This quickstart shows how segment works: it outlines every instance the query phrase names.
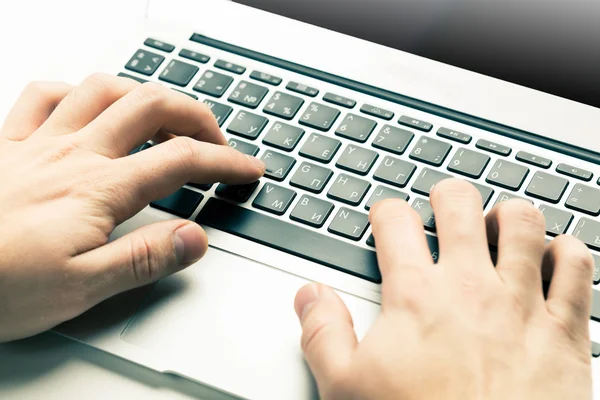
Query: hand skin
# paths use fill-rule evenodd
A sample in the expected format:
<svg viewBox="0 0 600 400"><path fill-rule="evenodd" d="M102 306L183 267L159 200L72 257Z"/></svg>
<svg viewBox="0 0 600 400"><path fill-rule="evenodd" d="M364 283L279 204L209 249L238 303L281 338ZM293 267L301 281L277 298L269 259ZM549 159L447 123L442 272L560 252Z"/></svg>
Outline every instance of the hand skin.
<svg viewBox="0 0 600 400"><path fill-rule="evenodd" d="M421 219L407 203L400 200L386 200L374 205L370 215L383 282L381 312L375 323L359 343L356 338L350 314L342 301L333 290L323 285L312 283L302 288L296 296L295 307L303 329L301 344L307 361L315 377L321 397L326 400L388 399L411 400L480 400L537 400L592 399L591 361L588 322L590 310L593 261L586 246L571 236L559 236L546 247L544 237L545 226L542 214L525 200L510 200L497 206L483 219L480 195L474 187L465 181L450 179L437 183L431 195L440 247L439 263L433 265L425 239ZM498 247L498 258L495 269L488 251L488 241ZM546 300L542 290L542 266L544 275L552 278Z"/></svg>
<svg viewBox="0 0 600 400"><path fill-rule="evenodd" d="M126 79L97 73L75 87L64 84L45 82L29 84L10 112L0 133L0 255L0 342L26 337L48 329L76 316L103 300L120 292L150 283L182 269L200 259L207 249L207 238L200 226L190 221L174 220L151 224L109 243L108 237L117 225L136 214L150 202L171 194L187 182L240 184L254 181L264 174L264 164L229 147L209 109L202 103L158 84L142 84ZM129 157L132 149L152 138L163 143Z"/></svg>

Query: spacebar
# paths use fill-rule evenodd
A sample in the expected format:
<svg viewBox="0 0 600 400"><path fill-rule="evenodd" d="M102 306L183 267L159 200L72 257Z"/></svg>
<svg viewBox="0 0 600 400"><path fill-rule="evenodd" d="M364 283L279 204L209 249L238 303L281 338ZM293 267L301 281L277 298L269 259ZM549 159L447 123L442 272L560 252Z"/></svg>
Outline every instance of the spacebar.
<svg viewBox="0 0 600 400"><path fill-rule="evenodd" d="M381 282L381 276L377 263L376 252L362 248L272 217L213 198L210 198L195 220L200 224L230 233L329 267L377 283Z"/></svg>

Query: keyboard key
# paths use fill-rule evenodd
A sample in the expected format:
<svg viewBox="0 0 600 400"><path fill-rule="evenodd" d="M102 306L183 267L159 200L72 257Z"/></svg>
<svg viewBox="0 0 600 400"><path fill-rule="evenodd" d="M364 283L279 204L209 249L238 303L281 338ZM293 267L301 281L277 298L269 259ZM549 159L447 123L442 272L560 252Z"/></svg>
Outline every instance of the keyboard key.
<svg viewBox="0 0 600 400"><path fill-rule="evenodd" d="M592 290L592 300L591 315L591 319L600 322L600 294L597 290Z"/></svg>
<svg viewBox="0 0 600 400"><path fill-rule="evenodd" d="M197 66L186 63L176 60L171 60L169 63L160 74L159 77L160 80L173 84L184 87L190 82L199 69Z"/></svg>
<svg viewBox="0 0 600 400"><path fill-rule="evenodd" d="M418 213L422 220L424 228L430 231L434 231L436 230L434 213L430 203L428 200L420 198L415 198L411 206Z"/></svg>
<svg viewBox="0 0 600 400"><path fill-rule="evenodd" d="M530 200L512 193L506 192L500 192L500 193L494 204L494 207L503 202L513 199L519 199L527 201L533 204L533 201Z"/></svg>
<svg viewBox="0 0 600 400"><path fill-rule="evenodd" d="M516 191L519 190L529 172L528 168L518 164L502 160L497 160L486 178L486 182L491 183L504 188Z"/></svg>
<svg viewBox="0 0 600 400"><path fill-rule="evenodd" d="M579 239L583 242L589 247L595 250L600 251L600 222L590 219L591 218L582 217L574 230L573 235L574 236Z"/></svg>
<svg viewBox="0 0 600 400"><path fill-rule="evenodd" d="M317 103L311 103L298 122L304 125L323 131L328 131L340 114L339 110Z"/></svg>
<svg viewBox="0 0 600 400"><path fill-rule="evenodd" d="M592 172L575 167L562 163L557 165L556 171L562 174L579 179L586 181L590 181L593 176Z"/></svg>
<svg viewBox="0 0 600 400"><path fill-rule="evenodd" d="M171 52L175 49L175 46L165 43L161 41L150 38L148 38L144 41L144 45L160 50L170 53Z"/></svg>
<svg viewBox="0 0 600 400"><path fill-rule="evenodd" d="M229 146L239 151L244 154L252 156L256 156L259 151L259 147L255 145L235 138L231 138L228 142Z"/></svg>
<svg viewBox="0 0 600 400"><path fill-rule="evenodd" d="M431 255L432 259L436 264L439 258L439 249L437 237L427 234L425 235L426 239ZM373 235L371 234L367 240L367 245L374 247L376 247L375 245L375 241Z"/></svg>
<svg viewBox="0 0 600 400"><path fill-rule="evenodd" d="M314 193L321 193L328 182L333 175L332 171L326 168L306 162L303 162L290 180L290 185L301 188Z"/></svg>
<svg viewBox="0 0 600 400"><path fill-rule="evenodd" d="M370 183L361 179L355 178L346 174L339 174L332 187L328 190L327 196L333 199L355 206L361 202L369 189L371 185Z"/></svg>
<svg viewBox="0 0 600 400"><path fill-rule="evenodd" d="M204 196L197 192L185 188L181 188L176 192L169 196L151 203L151 207L167 212L186 219L190 217L199 205Z"/></svg>
<svg viewBox="0 0 600 400"><path fill-rule="evenodd" d="M303 145L299 152L301 156L325 163L329 163L341 146L341 141L319 134L313 133Z"/></svg>
<svg viewBox="0 0 600 400"><path fill-rule="evenodd" d="M327 93L323 96L323 100L327 102L351 109L355 107L356 103L357 102L353 100L342 96L336 95L332 93Z"/></svg>
<svg viewBox="0 0 600 400"><path fill-rule="evenodd" d="M409 199L409 195L403 192L402 192L388 188L382 185L380 185L375 188L375 190L369 199L365 207L366 210L370 210L374 205L376 203L383 200L391 198L397 198L406 201Z"/></svg>
<svg viewBox="0 0 600 400"><path fill-rule="evenodd" d="M257 71L253 71L250 75L250 78L275 86L277 86L282 83L282 79L278 77L265 73Z"/></svg>
<svg viewBox="0 0 600 400"><path fill-rule="evenodd" d="M560 235L566 233L567 230L574 218L572 213L543 204L539 206L539 208L545 218L546 226L546 234L550 236L555 236Z"/></svg>
<svg viewBox="0 0 600 400"><path fill-rule="evenodd" d="M279 215L283 215L291 204L296 195L296 193L292 190L269 183L265 183L265 184L253 202L252 205L257 208Z"/></svg>
<svg viewBox="0 0 600 400"><path fill-rule="evenodd" d="M117 76L126 78L131 79L140 83L144 83L148 82L148 80L140 78L136 76L135 76L120 72L120 73L117 74Z"/></svg>
<svg viewBox="0 0 600 400"><path fill-rule="evenodd" d="M387 155L374 174L374 179L399 187L405 187L416 170L416 166L412 163L395 158Z"/></svg>
<svg viewBox="0 0 600 400"><path fill-rule="evenodd" d="M227 105L215 102L209 99L205 99L203 102L208 106L215 118L219 126L222 127L224 123L233 111L233 108Z"/></svg>
<svg viewBox="0 0 600 400"><path fill-rule="evenodd" d="M144 75L151 76L158 68L165 58L161 55L144 50L140 49L134 55L127 63L125 66L126 69L143 74Z"/></svg>
<svg viewBox="0 0 600 400"><path fill-rule="evenodd" d="M444 161L452 146L445 142L423 136L422 136L415 145L409 156L411 158L435 166L440 166Z"/></svg>
<svg viewBox="0 0 600 400"><path fill-rule="evenodd" d="M237 86L230 95L228 99L230 102L244 106L254 109L258 106L268 92L267 88L245 81L240 81Z"/></svg>
<svg viewBox="0 0 600 400"><path fill-rule="evenodd" d="M470 135L460 132L449 129L442 127L438 129L437 134L438 136L465 144L471 143L472 138Z"/></svg>
<svg viewBox="0 0 600 400"><path fill-rule="evenodd" d="M566 204L567 207L573 209L596 216L600 215L600 190L598 189L581 184L576 184L573 189L568 198Z"/></svg>
<svg viewBox="0 0 600 400"><path fill-rule="evenodd" d="M243 185L230 185L222 184L218 185L216 190L216 194L227 199L238 202L243 203L249 200L249 199L256 189L260 182L258 181L252 183Z"/></svg>
<svg viewBox="0 0 600 400"><path fill-rule="evenodd" d="M296 146L304 134L304 130L298 127L279 122L275 122L265 136L262 143L287 151L292 151Z"/></svg>
<svg viewBox="0 0 600 400"><path fill-rule="evenodd" d="M452 178L452 176L429 168L424 168L414 183L411 189L415 192L423 195L428 196L435 185L440 181L445 179Z"/></svg>
<svg viewBox="0 0 600 400"><path fill-rule="evenodd" d="M373 116L381 118L386 120L390 120L394 117L394 113L391 111L385 110L378 107L367 104L365 104L361 107L360 111L363 113Z"/></svg>
<svg viewBox="0 0 600 400"><path fill-rule="evenodd" d="M458 149L448 166L448 170L454 172L476 179L478 179L482 175L490 160L490 156L464 148Z"/></svg>
<svg viewBox="0 0 600 400"><path fill-rule="evenodd" d="M366 243L368 243L366 244L372 247L375 247L375 242L373 234L370 234L368 238Z"/></svg>
<svg viewBox="0 0 600 400"><path fill-rule="evenodd" d="M320 264L374 282L381 283L381 277L377 264L376 253L374 252L288 222L216 199L210 199L200 212L196 221L201 224L230 233L235 235Z"/></svg>
<svg viewBox="0 0 600 400"><path fill-rule="evenodd" d="M551 166L552 162L551 160L544 157L542 157L523 151L519 151L516 155L516 159L523 162L543 168L547 169Z"/></svg>
<svg viewBox="0 0 600 400"><path fill-rule="evenodd" d="M306 86L306 85L291 81L287 84L286 89L305 95L312 97L316 97L319 92L318 89Z"/></svg>
<svg viewBox="0 0 600 400"><path fill-rule="evenodd" d="M132 155L152 147L152 144L149 142L147 142L142 145L137 147L130 152L129 154Z"/></svg>
<svg viewBox="0 0 600 400"><path fill-rule="evenodd" d="M366 175L370 170L378 157L378 153L358 146L348 145L336 163L336 167L362 175Z"/></svg>
<svg viewBox="0 0 600 400"><path fill-rule="evenodd" d="M375 128L377 124L375 121L353 114L347 114L345 118L342 120L335 133L336 135L354 140L363 143L366 141Z"/></svg>
<svg viewBox="0 0 600 400"><path fill-rule="evenodd" d="M219 98L222 96L229 87L233 81L233 78L227 75L226 75L211 71L205 71L193 88L193 90L199 92Z"/></svg>
<svg viewBox="0 0 600 400"><path fill-rule="evenodd" d="M484 208L485 210L485 208L489 202L494 193L493 189L487 186L482 185L475 182L468 182L475 186L478 191L479 191L482 198L483 209Z"/></svg>
<svg viewBox="0 0 600 400"><path fill-rule="evenodd" d="M405 152L414 135L412 132L399 128L394 127L390 125L384 125L379 132L372 144L373 147L389 151L395 154L401 155Z"/></svg>
<svg viewBox="0 0 600 400"><path fill-rule="evenodd" d="M239 111L235 118L229 125L227 129L227 132L241 136L253 140L259 136L269 121L263 116L244 111Z"/></svg>
<svg viewBox="0 0 600 400"><path fill-rule="evenodd" d="M284 119L289 120L293 119L305 101L301 98L277 91L273 95L267 103L263 110L265 113L277 116Z"/></svg>
<svg viewBox="0 0 600 400"><path fill-rule="evenodd" d="M595 358L600 357L600 344L593 342L591 342L591 352L593 357Z"/></svg>
<svg viewBox="0 0 600 400"><path fill-rule="evenodd" d="M178 92L186 95L196 100L198 100L198 96L195 95L178 89L172 88L174 90Z"/></svg>
<svg viewBox="0 0 600 400"><path fill-rule="evenodd" d="M368 216L367 215L350 209L342 206L328 227L328 231L334 233L352 240L360 240L366 231L369 224Z"/></svg>
<svg viewBox="0 0 600 400"><path fill-rule="evenodd" d="M594 260L594 268L593 281L594 285L596 285L600 284L600 255L592 254L592 256Z"/></svg>
<svg viewBox="0 0 600 400"><path fill-rule="evenodd" d="M211 189L213 185L213 184L192 183L191 183L186 184L197 189L204 191L207 191Z"/></svg>
<svg viewBox="0 0 600 400"><path fill-rule="evenodd" d="M496 154L504 156L508 156L512 151L512 149L506 146L500 144L494 143L484 139L477 140L476 146L477 148L489 151Z"/></svg>
<svg viewBox="0 0 600 400"><path fill-rule="evenodd" d="M316 228L322 227L334 208L333 204L324 200L319 199L315 197L307 195L303 195L290 215L290 219L303 223Z"/></svg>
<svg viewBox="0 0 600 400"><path fill-rule="evenodd" d="M201 63L205 64L206 63L210 60L210 57L206 55L190 50L186 49L183 49L179 51L179 56Z"/></svg>
<svg viewBox="0 0 600 400"><path fill-rule="evenodd" d="M525 192L527 195L554 203L558 203L565 191L568 185L568 181L565 179L545 172L537 171L533 177Z"/></svg>
<svg viewBox="0 0 600 400"><path fill-rule="evenodd" d="M234 73L238 74L242 74L245 72L246 68L242 66L234 64L233 63L218 59L214 64L215 67L221 69Z"/></svg>
<svg viewBox="0 0 600 400"><path fill-rule="evenodd" d="M283 181L287 176L296 162L294 158L270 150L266 150L261 159L266 165L266 171L264 176L278 181Z"/></svg>
<svg viewBox="0 0 600 400"><path fill-rule="evenodd" d="M398 122L403 125L408 126L421 131L427 132L431 131L433 125L430 123L419 120L405 115L401 116Z"/></svg>

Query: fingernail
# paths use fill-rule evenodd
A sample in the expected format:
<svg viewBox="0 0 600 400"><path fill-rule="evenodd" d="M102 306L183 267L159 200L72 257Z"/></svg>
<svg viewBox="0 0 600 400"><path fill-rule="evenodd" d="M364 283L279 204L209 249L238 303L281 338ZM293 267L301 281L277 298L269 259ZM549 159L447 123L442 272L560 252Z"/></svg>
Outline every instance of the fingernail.
<svg viewBox="0 0 600 400"><path fill-rule="evenodd" d="M301 322L302 322L307 314L315 305L319 298L319 285L316 283L311 283L301 289L297 296L295 307L296 313Z"/></svg>
<svg viewBox="0 0 600 400"><path fill-rule="evenodd" d="M263 171L265 171L266 167L264 163L264 162L257 158L249 155L246 155L246 156L251 163Z"/></svg>
<svg viewBox="0 0 600 400"><path fill-rule="evenodd" d="M186 266L200 259L206 251L207 246L206 237L204 233L200 227L192 223L188 223L174 232L173 238L177 260L180 266Z"/></svg>

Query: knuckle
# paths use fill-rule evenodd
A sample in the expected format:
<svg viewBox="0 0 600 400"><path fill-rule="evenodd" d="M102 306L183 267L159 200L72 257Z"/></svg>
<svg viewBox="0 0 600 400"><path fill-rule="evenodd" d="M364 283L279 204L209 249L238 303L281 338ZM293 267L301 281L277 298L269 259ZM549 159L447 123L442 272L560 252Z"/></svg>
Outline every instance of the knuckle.
<svg viewBox="0 0 600 400"><path fill-rule="evenodd" d="M156 277L160 266L160 260L157 252L153 251L152 243L143 235L134 235L130 240L130 263L129 267L135 281L141 284L153 281L154 277Z"/></svg>
<svg viewBox="0 0 600 400"><path fill-rule="evenodd" d="M595 263L593 258L586 245L578 239L570 235L562 235L553 240L555 255L556 259L564 260L570 264L573 268L577 268L587 274L592 274L595 267Z"/></svg>
<svg viewBox="0 0 600 400"><path fill-rule="evenodd" d="M392 220L398 222L409 220L415 217L416 214L406 201L399 199L385 199L374 204L371 209L370 214L371 223L375 225L382 225Z"/></svg>
<svg viewBox="0 0 600 400"><path fill-rule="evenodd" d="M135 89L137 94L140 98L142 102L150 106L155 108L159 108L163 105L166 98L169 93L166 88L161 85L157 83L151 82L147 82L142 84Z"/></svg>
<svg viewBox="0 0 600 400"><path fill-rule="evenodd" d="M193 161L199 158L198 150L196 141L194 139L187 137L181 136L170 140L168 142L173 149L176 154L176 159L183 163L187 165L192 165Z"/></svg>
<svg viewBox="0 0 600 400"><path fill-rule="evenodd" d="M431 197L432 202L436 203L440 201L450 204L472 207L477 203L481 203L481 195L474 185L464 180L453 178L451 179L445 179L436 184L433 189L430 197Z"/></svg>
<svg viewBox="0 0 600 400"><path fill-rule="evenodd" d="M27 84L23 90L23 94L30 96L43 97L47 97L48 91L47 82L39 81L34 81Z"/></svg>
<svg viewBox="0 0 600 400"><path fill-rule="evenodd" d="M528 201L520 199L511 199L501 204L500 208L498 210L498 219L500 224L505 223L516 223L530 227L536 228L538 230L545 230L545 220L543 214Z"/></svg>

